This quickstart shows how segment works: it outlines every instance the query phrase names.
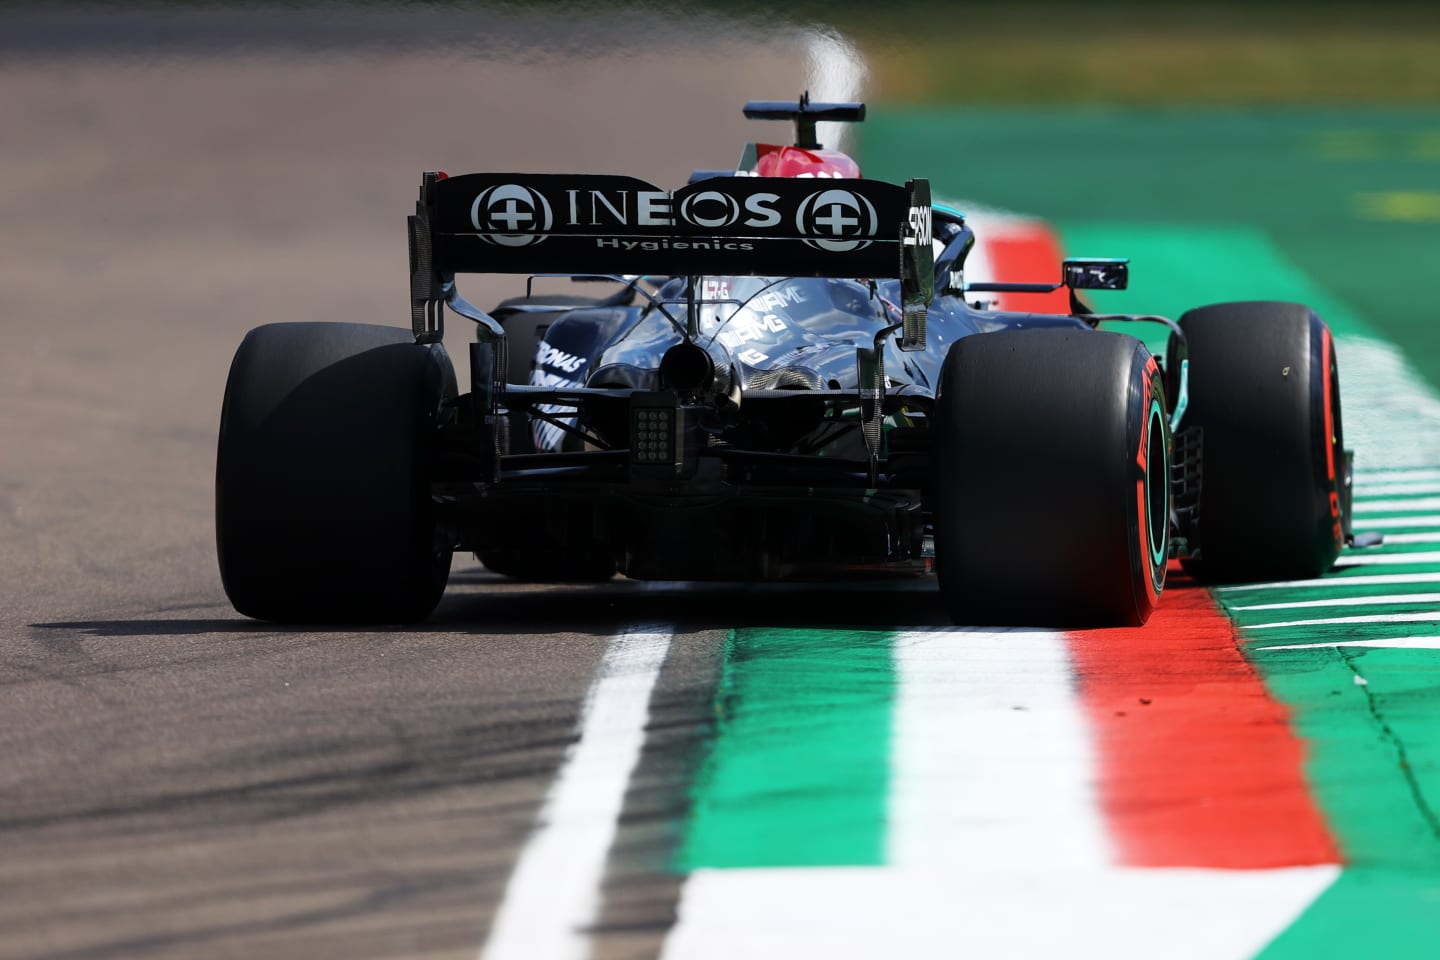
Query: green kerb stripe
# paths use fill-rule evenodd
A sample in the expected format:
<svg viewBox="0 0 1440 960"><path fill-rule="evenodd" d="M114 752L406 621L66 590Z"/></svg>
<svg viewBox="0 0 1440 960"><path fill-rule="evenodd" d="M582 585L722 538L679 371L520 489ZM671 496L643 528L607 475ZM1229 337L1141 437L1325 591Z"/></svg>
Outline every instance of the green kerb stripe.
<svg viewBox="0 0 1440 960"><path fill-rule="evenodd" d="M1065 250L1107 251L1106 256L1128 256L1132 260L1129 291L1092 291L1085 294L1099 312L1156 313L1176 319L1188 309L1220 301L1261 300L1285 300L1306 303L1318 312L1337 336L1376 334L1349 308L1320 289L1277 251L1263 231L1243 226L1210 226L1084 223L1060 225ZM1117 324L1112 328L1134 335L1145 335L1153 351L1163 350L1165 329L1151 325Z"/></svg>
<svg viewBox="0 0 1440 960"><path fill-rule="evenodd" d="M680 870L725 867L880 865L884 860L891 718L896 684L890 632L811 629L741 629L731 635L716 703L718 731L709 756L693 789L692 809L677 865Z"/></svg>

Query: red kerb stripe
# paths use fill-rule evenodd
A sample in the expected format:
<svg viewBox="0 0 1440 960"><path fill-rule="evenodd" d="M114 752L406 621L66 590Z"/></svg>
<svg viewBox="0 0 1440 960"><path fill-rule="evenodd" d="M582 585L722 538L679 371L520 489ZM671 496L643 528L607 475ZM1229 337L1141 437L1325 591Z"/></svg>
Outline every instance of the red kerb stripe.
<svg viewBox="0 0 1440 960"><path fill-rule="evenodd" d="M1047 225L1038 221L1021 220L1006 224L977 239L984 244L994 278L1008 282L1059 282L1063 253L1058 238ZM1069 295L1064 289L1048 294L1019 294L1009 293L996 295L998 307L1007 310L1058 313L1069 313Z"/></svg>
<svg viewBox="0 0 1440 960"><path fill-rule="evenodd" d="M1176 564L1169 571L1169 584L1155 614L1144 628L1076 631L1069 642L1101 760L1101 798L1121 862L1132 866L1254 869L1339 862L1338 848L1311 796L1303 774L1304 750L1291 728L1287 710L1271 698L1261 678L1241 653L1232 624L1218 612L1210 595L1182 573Z"/></svg>

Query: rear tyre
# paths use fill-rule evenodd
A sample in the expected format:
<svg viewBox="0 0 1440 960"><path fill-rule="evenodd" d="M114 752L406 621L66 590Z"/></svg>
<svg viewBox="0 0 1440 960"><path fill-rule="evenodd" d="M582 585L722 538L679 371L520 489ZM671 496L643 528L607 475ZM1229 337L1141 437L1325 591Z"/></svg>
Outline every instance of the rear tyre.
<svg viewBox="0 0 1440 960"><path fill-rule="evenodd" d="M217 541L222 582L236 610L254 618L285 622L412 622L428 616L444 591L452 549L436 528L428 472L437 421L444 399L456 396L455 374L442 345L416 345L410 332L400 328L338 323L269 324L252 330L236 351L226 388L218 442L216 492Z"/></svg>
<svg viewBox="0 0 1440 960"><path fill-rule="evenodd" d="M1180 317L1189 351L1189 403L1182 426L1202 428L1201 490L1192 545L1200 556L1185 561L1186 570L1209 581L1301 579L1319 576L1333 565L1344 542L1343 489L1344 460L1338 377L1333 340L1324 322L1306 305L1278 302L1236 302L1196 308Z"/></svg>
<svg viewBox="0 0 1440 960"><path fill-rule="evenodd" d="M1157 363L1141 342L1129 336L1078 329L1044 329L981 334L956 341L945 360L934 416L936 468L932 486L938 578L944 603L955 622L1079 626L1142 625L1154 611L1164 584L1169 532L1169 431L1163 384Z"/></svg>

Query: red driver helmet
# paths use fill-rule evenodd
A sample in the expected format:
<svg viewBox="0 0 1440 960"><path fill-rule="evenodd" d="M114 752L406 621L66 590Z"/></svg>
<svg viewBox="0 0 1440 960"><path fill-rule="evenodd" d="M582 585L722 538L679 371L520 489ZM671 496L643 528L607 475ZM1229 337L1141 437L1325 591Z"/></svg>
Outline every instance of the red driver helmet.
<svg viewBox="0 0 1440 960"><path fill-rule="evenodd" d="M859 179L861 175L859 166L852 158L838 151L764 144L757 146L758 157L754 169L754 175L761 177L814 178L832 178Z"/></svg>

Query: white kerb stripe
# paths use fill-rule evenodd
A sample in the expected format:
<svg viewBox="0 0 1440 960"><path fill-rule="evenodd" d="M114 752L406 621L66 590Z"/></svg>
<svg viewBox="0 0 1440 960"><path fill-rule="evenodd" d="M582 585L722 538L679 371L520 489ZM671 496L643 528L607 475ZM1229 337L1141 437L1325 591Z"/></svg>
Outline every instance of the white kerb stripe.
<svg viewBox="0 0 1440 960"><path fill-rule="evenodd" d="M1360 550L1343 554L1337 561L1336 566L1340 568L1352 566L1373 565L1423 564L1440 562L1440 551L1424 551L1385 553Z"/></svg>
<svg viewBox="0 0 1440 960"><path fill-rule="evenodd" d="M651 627L637 627L612 638L587 697L580 721L580 737L566 758L539 817L538 823L512 874L481 956L487 960L580 960L589 954L588 928L595 919L606 858L615 835L627 786L643 745L650 697L671 643L672 631Z"/></svg>
<svg viewBox="0 0 1440 960"><path fill-rule="evenodd" d="M1250 591L1300 588L1341 589L1350 586L1365 587L1379 585L1395 585L1440 583L1440 571L1401 574L1377 574L1340 577L1326 577L1310 579L1217 586L1211 589L1226 594Z"/></svg>
<svg viewBox="0 0 1440 960"><path fill-rule="evenodd" d="M1246 631L1275 629L1302 626L1319 626L1373 623L1440 622L1440 609L1415 613L1380 614L1296 620L1245 626Z"/></svg>
<svg viewBox="0 0 1440 960"><path fill-rule="evenodd" d="M1229 606L1231 611L1248 611L1356 606L1379 606L1424 603L1440 604L1440 593L1372 595L1274 603Z"/></svg>
<svg viewBox="0 0 1440 960"><path fill-rule="evenodd" d="M798 957L867 960L877 957L1097 957L1238 958L1252 957L1299 916L1338 875L1337 866L1247 871L1115 867L1094 791L1097 769L1063 634L1055 631L942 629L898 633L893 644L898 686L894 717L887 867L698 870L687 877L663 960L791 960Z"/></svg>
<svg viewBox="0 0 1440 960"><path fill-rule="evenodd" d="M939 629L896 633L894 640L897 690L891 738L891 774L886 862L898 866L938 866L963 863L973 867L1044 863L1055 869L1102 866L1110 862L1109 843L1094 786L1098 776L1088 725L1077 696L1064 633L1044 630Z"/></svg>
<svg viewBox="0 0 1440 960"><path fill-rule="evenodd" d="M1414 528L1431 528L1440 527L1440 515L1418 515L1414 516L1382 517L1365 518L1356 522L1357 533L1361 533L1371 530L1380 530Z"/></svg>
<svg viewBox="0 0 1440 960"><path fill-rule="evenodd" d="M1163 958L1170 960L1249 960L1286 929L1340 874L1334 865L1264 870L1217 870L1170 868L1066 868L1018 856L1009 866L973 866L963 861L933 869L861 868L712 869L695 872L685 882L677 923L666 941L663 960L756 960L916 958Z"/></svg>
<svg viewBox="0 0 1440 960"><path fill-rule="evenodd" d="M1416 636L1395 638L1290 644L1258 647L1253 649L1269 651L1312 649L1324 647L1349 647L1440 650L1440 636Z"/></svg>
<svg viewBox="0 0 1440 960"><path fill-rule="evenodd" d="M1440 510L1440 497L1393 497L1380 499L1364 500L1357 498L1353 504L1352 513L1357 517L1364 514L1395 513L1415 511Z"/></svg>
<svg viewBox="0 0 1440 960"><path fill-rule="evenodd" d="M1361 472L1357 487L1380 475L1417 480L1440 465L1440 402L1407 360L1402 350L1393 344L1363 337L1345 336L1337 339L1344 412L1345 443L1356 451L1355 463Z"/></svg>
<svg viewBox="0 0 1440 960"><path fill-rule="evenodd" d="M1428 468L1412 468L1389 470L1382 467L1367 469L1357 465L1354 480L1356 488L1382 484L1410 482L1440 482L1440 469Z"/></svg>
<svg viewBox="0 0 1440 960"><path fill-rule="evenodd" d="M1440 543L1440 531L1429 531L1427 532L1413 532L1389 533L1384 536L1384 545L1398 545L1428 543Z"/></svg>
<svg viewBox="0 0 1440 960"><path fill-rule="evenodd" d="M1357 501L1387 497L1440 494L1440 482L1410 482L1388 483L1367 482L1355 486L1354 496Z"/></svg>

